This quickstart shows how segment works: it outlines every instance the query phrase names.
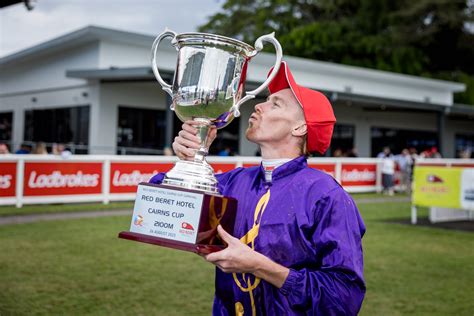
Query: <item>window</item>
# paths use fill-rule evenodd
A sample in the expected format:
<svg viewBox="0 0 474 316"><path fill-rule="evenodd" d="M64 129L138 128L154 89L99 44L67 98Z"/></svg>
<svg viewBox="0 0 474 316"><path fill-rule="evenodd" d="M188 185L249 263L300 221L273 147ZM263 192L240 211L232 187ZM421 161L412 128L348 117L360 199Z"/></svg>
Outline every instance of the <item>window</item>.
<svg viewBox="0 0 474 316"><path fill-rule="evenodd" d="M161 154L165 145L166 129L166 110L155 110L131 107L124 107L120 106L118 114L117 143L117 154Z"/></svg>
<svg viewBox="0 0 474 316"><path fill-rule="evenodd" d="M30 142L44 142L48 144L57 143L64 143L73 153L80 154L86 154L88 150L89 122L89 106L79 106L77 107L57 108L37 110L29 110L25 111L25 141Z"/></svg>
<svg viewBox="0 0 474 316"><path fill-rule="evenodd" d="M455 157L458 158L473 158L474 156L474 134L469 135L463 134L456 134L455 139Z"/></svg>
<svg viewBox="0 0 474 316"><path fill-rule="evenodd" d="M4 143L4 144L8 145L10 151L12 151L12 146L11 142L12 138L13 113L14 112L3 112L5 113L0 113L0 143Z"/></svg>
<svg viewBox="0 0 474 316"><path fill-rule="evenodd" d="M335 124L332 137L330 149L328 151L328 155L336 157L345 156L351 156L354 145L354 139L355 129L353 125Z"/></svg>
<svg viewBox="0 0 474 316"><path fill-rule="evenodd" d="M376 157L378 153L382 151L384 147L388 146L393 154L398 154L405 148L415 148L419 154L423 151L432 147L438 147L438 138L437 133L433 132L410 130L385 128L379 127L371 127L371 153L372 157Z"/></svg>
<svg viewBox="0 0 474 316"><path fill-rule="evenodd" d="M218 130L216 138L209 149L209 155L227 155L231 156L239 154L239 137L240 124L241 118L234 118L232 122L227 126L223 128ZM174 120L173 138L177 136L182 127L182 123L177 116L173 114Z"/></svg>

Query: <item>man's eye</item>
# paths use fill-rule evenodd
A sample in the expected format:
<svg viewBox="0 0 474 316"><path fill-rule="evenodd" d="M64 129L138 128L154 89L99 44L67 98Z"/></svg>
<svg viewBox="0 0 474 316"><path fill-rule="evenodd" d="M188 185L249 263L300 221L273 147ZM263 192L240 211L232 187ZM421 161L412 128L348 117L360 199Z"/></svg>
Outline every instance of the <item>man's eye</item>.
<svg viewBox="0 0 474 316"><path fill-rule="evenodd" d="M272 107L279 107L281 106L277 103L273 102L272 105Z"/></svg>

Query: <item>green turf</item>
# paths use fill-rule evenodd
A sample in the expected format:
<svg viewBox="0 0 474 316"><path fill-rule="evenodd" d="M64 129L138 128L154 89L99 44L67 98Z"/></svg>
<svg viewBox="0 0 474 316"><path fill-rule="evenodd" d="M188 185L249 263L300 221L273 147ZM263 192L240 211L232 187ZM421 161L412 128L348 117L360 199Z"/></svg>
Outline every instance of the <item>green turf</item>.
<svg viewBox="0 0 474 316"><path fill-rule="evenodd" d="M20 225L0 226L0 315L210 315L213 292L213 267L196 255L116 238L117 233L129 227L130 217L114 217L37 223ZM409 217L409 203L386 203L381 204L361 204L360 208L368 229L364 238L365 270L368 292L360 315L473 315L474 307L474 234L389 223L384 220Z"/></svg>
<svg viewBox="0 0 474 316"><path fill-rule="evenodd" d="M350 194L356 201L360 199L375 199L394 200L398 200L402 198L407 198L407 199L411 196L405 193L396 193L396 194L392 196L384 195L380 193L376 193L372 192L370 193L352 193Z"/></svg>
<svg viewBox="0 0 474 316"><path fill-rule="evenodd" d="M133 202L127 201L129 202L112 202L108 204L96 203L80 203L74 204L32 205L25 205L20 208L13 206L0 206L0 217L4 216L21 215L39 214L52 213L75 212L104 210L117 209L133 209Z"/></svg>

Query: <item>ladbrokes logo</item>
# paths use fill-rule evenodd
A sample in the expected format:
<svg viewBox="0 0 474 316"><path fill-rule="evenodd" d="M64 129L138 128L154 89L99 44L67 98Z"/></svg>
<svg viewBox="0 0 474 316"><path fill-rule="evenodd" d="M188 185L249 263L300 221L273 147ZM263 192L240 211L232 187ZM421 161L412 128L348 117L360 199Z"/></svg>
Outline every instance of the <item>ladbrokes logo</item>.
<svg viewBox="0 0 474 316"><path fill-rule="evenodd" d="M158 173L159 172L155 170L151 173L142 173L138 170L135 170L131 173L122 173L118 170L114 172L114 173L112 181L113 186L121 187L126 186L135 186L137 185L141 182L148 182L150 178L154 175Z"/></svg>
<svg viewBox="0 0 474 316"><path fill-rule="evenodd" d="M432 183L442 183L444 182L443 179L438 176L431 174L427 176L427 182Z"/></svg>
<svg viewBox="0 0 474 316"><path fill-rule="evenodd" d="M29 188L64 188L87 187L96 187L99 183L100 174L85 174L81 171L78 171L74 174L63 174L59 171L54 171L50 174L39 174L38 175L36 171L32 171L29 177L28 184Z"/></svg>
<svg viewBox="0 0 474 316"><path fill-rule="evenodd" d="M371 181L375 181L376 179L376 175L375 171L373 171L366 169L361 170L353 169L351 171L343 170L342 173L342 181L347 182L354 182Z"/></svg>
<svg viewBox="0 0 474 316"><path fill-rule="evenodd" d="M11 185L12 175L0 175L0 189L6 189L10 188Z"/></svg>

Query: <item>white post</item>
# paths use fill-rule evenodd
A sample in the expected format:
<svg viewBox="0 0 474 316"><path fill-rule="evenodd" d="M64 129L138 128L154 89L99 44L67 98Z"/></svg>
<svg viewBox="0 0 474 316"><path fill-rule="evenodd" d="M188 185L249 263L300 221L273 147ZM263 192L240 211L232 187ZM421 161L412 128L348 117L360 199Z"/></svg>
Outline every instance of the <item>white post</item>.
<svg viewBox="0 0 474 316"><path fill-rule="evenodd" d="M109 204L110 200L110 166L111 168L110 158L106 158L108 159L105 159L102 165L102 186L103 204Z"/></svg>
<svg viewBox="0 0 474 316"><path fill-rule="evenodd" d="M412 204L411 209L411 222L414 226L415 225L417 224L417 210L416 205Z"/></svg>
<svg viewBox="0 0 474 316"><path fill-rule="evenodd" d="M337 180L340 185L342 182L342 162L339 160L337 160L335 168L335 176L336 182Z"/></svg>
<svg viewBox="0 0 474 316"><path fill-rule="evenodd" d="M376 184L375 189L376 193L381 193L382 191L382 165L380 161L377 161L376 164Z"/></svg>
<svg viewBox="0 0 474 316"><path fill-rule="evenodd" d="M17 163L16 178L16 207L20 209L23 205L23 200L24 172L24 168L25 160L23 159L18 159Z"/></svg>

